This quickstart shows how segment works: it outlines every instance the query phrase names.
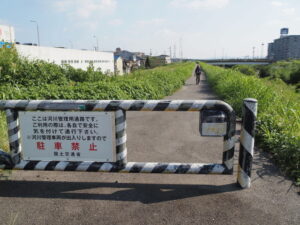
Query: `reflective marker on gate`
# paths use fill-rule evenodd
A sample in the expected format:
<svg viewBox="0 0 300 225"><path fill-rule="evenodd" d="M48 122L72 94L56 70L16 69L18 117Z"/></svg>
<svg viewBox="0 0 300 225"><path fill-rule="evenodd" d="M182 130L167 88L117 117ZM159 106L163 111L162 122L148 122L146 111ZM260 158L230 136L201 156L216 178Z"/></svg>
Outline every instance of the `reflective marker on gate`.
<svg viewBox="0 0 300 225"><path fill-rule="evenodd" d="M223 111L213 110L202 110L200 114L200 127L199 125L201 137L202 136L210 136L221 137L226 135L227 131L227 123L226 116Z"/></svg>

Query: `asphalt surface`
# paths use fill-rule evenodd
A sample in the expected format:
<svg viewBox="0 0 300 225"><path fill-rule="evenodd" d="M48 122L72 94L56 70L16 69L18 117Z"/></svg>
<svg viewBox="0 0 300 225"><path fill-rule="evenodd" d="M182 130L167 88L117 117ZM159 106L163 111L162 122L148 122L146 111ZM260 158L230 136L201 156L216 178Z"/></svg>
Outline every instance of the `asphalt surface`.
<svg viewBox="0 0 300 225"><path fill-rule="evenodd" d="M8 181L0 180L0 225L12 224L17 225L70 224L120 224L125 225L156 224L236 224L240 225L257 224L295 224L300 225L300 202L299 189L293 186L291 181L281 175L280 171L274 166L268 156L260 151L255 151L252 175L252 188L242 191L236 184L237 150L236 150L234 175L199 175L141 174L94 173L74 172L15 171L14 171ZM198 113L192 112L128 112L127 116L128 132L128 160L140 162L221 162L222 150L222 138L204 138L199 135ZM165 99L216 99L203 77L199 86L194 85L194 78L190 78L183 87L173 95Z"/></svg>

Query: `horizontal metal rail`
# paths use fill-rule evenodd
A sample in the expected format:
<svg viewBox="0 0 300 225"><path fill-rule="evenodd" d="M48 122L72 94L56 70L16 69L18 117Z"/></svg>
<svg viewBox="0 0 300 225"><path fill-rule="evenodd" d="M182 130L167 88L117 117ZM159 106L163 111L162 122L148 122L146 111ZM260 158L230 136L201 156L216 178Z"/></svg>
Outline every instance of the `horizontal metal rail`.
<svg viewBox="0 0 300 225"><path fill-rule="evenodd" d="M199 111L205 109L218 109L227 112L233 112L232 107L226 103L222 101L216 100L0 100L0 110L10 109L31 111L29 110L40 110L63 111L114 111L118 110L133 111Z"/></svg>
<svg viewBox="0 0 300 225"><path fill-rule="evenodd" d="M15 165L13 169L20 170L35 170L58 171L74 171L97 172L112 172L135 173L158 173L181 174L232 174L223 164L214 164L192 163L170 163L148 162L128 162L125 167L112 163L90 162L81 162L59 161L32 161L22 160L19 164ZM7 167L2 166L3 169L7 169Z"/></svg>

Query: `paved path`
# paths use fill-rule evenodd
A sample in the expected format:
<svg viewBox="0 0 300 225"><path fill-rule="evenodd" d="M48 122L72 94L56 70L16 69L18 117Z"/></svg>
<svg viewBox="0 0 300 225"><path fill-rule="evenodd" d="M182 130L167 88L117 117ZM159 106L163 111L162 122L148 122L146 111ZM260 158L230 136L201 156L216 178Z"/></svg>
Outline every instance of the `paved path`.
<svg viewBox="0 0 300 225"><path fill-rule="evenodd" d="M0 225L12 224L10 220L15 219L15 225L72 224L120 224L124 225L161 224L235 224L239 225L258 224L296 224L300 224L300 201L299 190L292 186L290 181L284 178L263 153L255 152L252 188L245 190L239 189L236 185L236 170L233 176L209 175L172 175L150 174L123 174L101 173L19 171L13 172L10 181L0 181ZM192 162L221 162L222 148L222 138L203 138L199 136L198 127L198 113L184 112L128 112L128 141L129 161ZM190 78L182 89L165 99L216 99L206 82L202 80L200 86L194 85L194 79ZM235 160L235 171L237 160L237 154Z"/></svg>

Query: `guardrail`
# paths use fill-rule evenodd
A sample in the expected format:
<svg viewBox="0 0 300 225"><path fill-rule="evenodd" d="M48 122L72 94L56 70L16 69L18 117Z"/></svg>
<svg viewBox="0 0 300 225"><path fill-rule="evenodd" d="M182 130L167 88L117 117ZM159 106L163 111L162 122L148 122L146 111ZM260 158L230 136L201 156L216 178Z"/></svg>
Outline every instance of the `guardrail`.
<svg viewBox="0 0 300 225"><path fill-rule="evenodd" d="M235 122L236 118L232 107L223 101L215 100L197 100L193 101L185 100L103 100L96 101L79 100L10 100L6 101L0 101L0 110L6 110L10 148L10 154L0 151L0 168L5 169L44 170L71 171L86 171L144 173L165 173L188 174L233 174L233 163L235 144ZM219 112L223 112L226 118L226 130L223 140L223 155L221 164L185 163L173 163L127 162L126 133L126 111L184 111L191 112L196 111L203 112L206 110L214 110ZM115 116L114 122L115 144L115 159L111 158L98 160L73 161L65 156L64 160L56 160L51 158L50 160L30 160L28 156L26 160L22 154L22 142L21 138L25 139L26 133L21 137L21 129L26 130L27 123L23 122L23 129L20 125L20 118L24 113L29 111L49 112L51 116L55 112L59 113L70 112L114 112ZM243 127L241 135L241 144L239 158L238 179L238 183L244 188L250 187L251 179L250 180L254 142L254 133L257 105L256 100L250 99L245 99L244 104ZM42 126L43 124L35 120L43 119L41 114L36 114L25 117L31 120L28 124ZM40 138L50 139L55 135L28 135L27 139ZM54 142L56 151L61 146L60 142ZM40 141L38 147L44 150L44 142ZM63 127L68 125L72 126L72 123L58 123ZM75 120L77 117L69 116L63 118ZM52 121L54 117L47 116ZM86 118L94 118L92 115ZM79 150L79 143L77 143L78 149L74 150ZM23 149L23 151L29 151L29 149ZM55 123L44 123L50 125ZM74 122L77 126L79 122ZM29 140L30 143L34 140Z"/></svg>

